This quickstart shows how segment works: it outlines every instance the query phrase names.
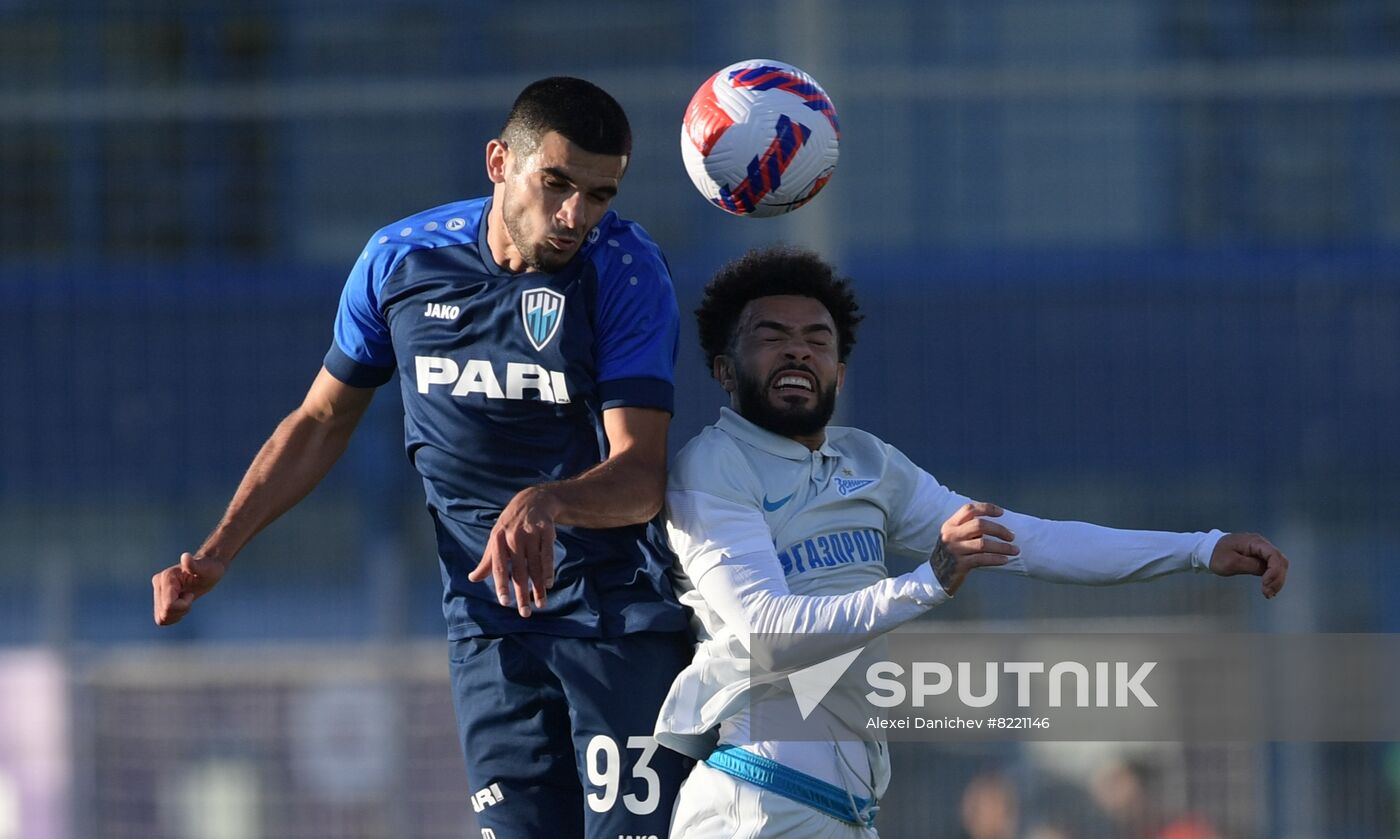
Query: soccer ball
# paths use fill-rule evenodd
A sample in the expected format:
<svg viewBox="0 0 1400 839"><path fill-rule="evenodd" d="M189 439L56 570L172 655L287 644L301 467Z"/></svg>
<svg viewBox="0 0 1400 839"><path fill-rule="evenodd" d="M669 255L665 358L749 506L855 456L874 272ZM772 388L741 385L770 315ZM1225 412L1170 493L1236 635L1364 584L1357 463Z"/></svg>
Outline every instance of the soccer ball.
<svg viewBox="0 0 1400 839"><path fill-rule="evenodd" d="M837 163L840 132L836 111L830 99L814 79L796 67L775 60L753 59L732 64L715 73L695 93L684 114L680 147L687 172L698 190L713 204L734 215L761 217L778 215L799 208L812 199L829 180Z"/></svg>

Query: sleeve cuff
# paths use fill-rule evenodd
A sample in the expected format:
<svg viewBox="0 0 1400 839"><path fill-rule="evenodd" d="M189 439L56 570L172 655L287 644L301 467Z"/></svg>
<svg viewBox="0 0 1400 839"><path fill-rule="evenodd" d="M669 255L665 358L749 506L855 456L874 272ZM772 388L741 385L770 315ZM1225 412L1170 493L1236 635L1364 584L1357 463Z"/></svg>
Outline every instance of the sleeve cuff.
<svg viewBox="0 0 1400 839"><path fill-rule="evenodd" d="M1209 562L1218 543L1225 533L1217 528L1204 535L1198 543L1190 558L1192 571L1209 571Z"/></svg>
<svg viewBox="0 0 1400 839"><path fill-rule="evenodd" d="M638 377L611 380L598 383L598 392L602 410L623 407L632 407L655 408L674 414L674 386L671 382L652 378Z"/></svg>
<svg viewBox="0 0 1400 839"><path fill-rule="evenodd" d="M913 571L903 575L902 579L906 584L906 590L908 594L918 605L926 607L934 607L950 599L952 595L948 594L938 581L929 562L923 562Z"/></svg>
<svg viewBox="0 0 1400 839"><path fill-rule="evenodd" d="M347 385L364 388L378 387L388 382L396 371L394 367L380 367L360 362L346 354L337 343L333 342L323 362L326 369L337 379Z"/></svg>

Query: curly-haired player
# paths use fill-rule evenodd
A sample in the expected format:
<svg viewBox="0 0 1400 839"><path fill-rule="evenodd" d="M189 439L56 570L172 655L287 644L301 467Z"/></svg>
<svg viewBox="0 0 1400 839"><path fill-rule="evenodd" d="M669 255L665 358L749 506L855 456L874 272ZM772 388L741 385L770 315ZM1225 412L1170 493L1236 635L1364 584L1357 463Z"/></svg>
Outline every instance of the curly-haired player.
<svg viewBox="0 0 1400 839"><path fill-rule="evenodd" d="M1272 598L1284 585L1288 560L1259 535L1115 530L1085 523L1040 520L955 494L882 440L854 428L828 427L860 317L850 285L814 254L788 249L757 250L722 268L708 286L697 314L707 363L731 399L731 407L683 449L671 469L666 496L667 527L683 573L678 585L704 627L694 663L677 677L660 714L655 735L662 744L700 760L679 795L671 836L873 837L875 806L887 787L889 770L885 741L879 732L853 731L837 716L818 706L807 722L845 733L827 742L772 741L754 736L749 723L750 660L756 658L767 672L798 670L862 645L945 601L978 567L997 567L1045 580L1089 584L1141 580L1185 570L1262 575L1263 594ZM913 572L890 578L884 563L886 549L929 557ZM758 633L792 639L776 649L751 646L751 638Z"/></svg>

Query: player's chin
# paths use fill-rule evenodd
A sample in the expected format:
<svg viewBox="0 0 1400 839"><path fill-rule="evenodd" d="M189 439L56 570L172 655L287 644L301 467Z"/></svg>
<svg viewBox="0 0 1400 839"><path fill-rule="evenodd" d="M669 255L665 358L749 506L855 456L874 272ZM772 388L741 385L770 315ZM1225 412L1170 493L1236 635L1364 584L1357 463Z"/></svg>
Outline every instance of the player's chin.
<svg viewBox="0 0 1400 839"><path fill-rule="evenodd" d="M767 411L770 416L785 427L793 427L806 424L813 412L812 407L804 404L793 404L789 401L781 400L770 400L767 407Z"/></svg>
<svg viewBox="0 0 1400 839"><path fill-rule="evenodd" d="M555 273L564 268L571 260L576 250L563 254L548 248L543 248L536 252L535 259L526 261L535 269L546 273Z"/></svg>
<svg viewBox="0 0 1400 839"><path fill-rule="evenodd" d="M787 394L770 400L770 408L773 413L788 422L801 425L810 424L818 413L818 400L813 396L796 396L792 394Z"/></svg>
<svg viewBox="0 0 1400 839"><path fill-rule="evenodd" d="M786 410L807 411L815 407L820 400L815 392L792 388L770 389L769 398L769 403L776 410L782 411Z"/></svg>
<svg viewBox="0 0 1400 839"><path fill-rule="evenodd" d="M538 251L538 264L541 270L552 273L564 268L579 250L577 245L564 249L558 248L548 243Z"/></svg>

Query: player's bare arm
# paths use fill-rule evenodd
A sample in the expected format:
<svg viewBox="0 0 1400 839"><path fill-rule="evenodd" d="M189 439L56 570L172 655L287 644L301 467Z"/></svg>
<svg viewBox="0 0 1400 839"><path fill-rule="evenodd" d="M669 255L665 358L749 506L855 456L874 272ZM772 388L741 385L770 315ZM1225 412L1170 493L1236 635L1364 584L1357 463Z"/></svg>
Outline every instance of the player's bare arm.
<svg viewBox="0 0 1400 839"><path fill-rule="evenodd" d="M572 479L532 486L518 493L502 512L489 538L485 554L468 579L478 582L492 576L501 605L515 604L522 617L547 605L547 589L553 585L555 524L600 528L619 527L648 521L660 511L665 491L666 437L671 415L663 410L625 407L606 410L602 416L609 445L609 458Z"/></svg>
<svg viewBox="0 0 1400 839"><path fill-rule="evenodd" d="M929 561L940 584L949 595L954 595L969 573L976 568L1003 565L1021 552L1013 543L1016 536L1008 528L989 519L1001 516L1004 511L998 506L989 502L971 502L962 506L942 525L940 539Z"/></svg>
<svg viewBox="0 0 1400 839"><path fill-rule="evenodd" d="M1249 575L1262 576L1261 589L1264 597L1270 599L1277 595L1285 584L1289 561L1283 553L1263 536L1253 533L1230 533L1220 539L1212 553L1209 563L1210 572L1220 576Z"/></svg>
<svg viewBox="0 0 1400 839"><path fill-rule="evenodd" d="M319 482L345 450L351 435L371 401L373 389L352 387L341 382L322 368L300 406L281 422L253 460L219 524L196 552L182 554L180 562L153 575L154 619L159 626L176 623L188 613L194 601L216 586L236 554L261 530L305 497Z"/></svg>

